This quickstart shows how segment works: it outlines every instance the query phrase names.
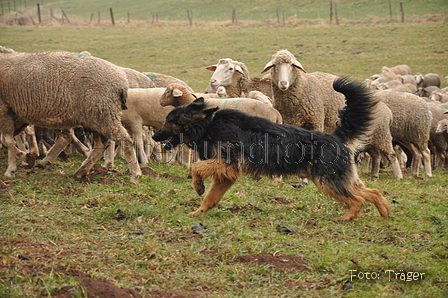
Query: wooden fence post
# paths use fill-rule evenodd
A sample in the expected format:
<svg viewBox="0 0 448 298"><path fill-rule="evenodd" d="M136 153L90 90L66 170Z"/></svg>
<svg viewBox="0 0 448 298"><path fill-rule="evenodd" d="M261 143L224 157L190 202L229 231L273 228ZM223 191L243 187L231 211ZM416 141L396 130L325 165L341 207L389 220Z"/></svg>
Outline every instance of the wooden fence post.
<svg viewBox="0 0 448 298"><path fill-rule="evenodd" d="M400 6L401 20L403 23L405 22L404 11L402 2L400 2Z"/></svg>
<svg viewBox="0 0 448 298"><path fill-rule="evenodd" d="M389 0L389 8L390 20L392 20L392 9L391 0Z"/></svg>
<svg viewBox="0 0 448 298"><path fill-rule="evenodd" d="M39 23L43 22L42 21L41 18L40 3L37 3L37 10Z"/></svg>
<svg viewBox="0 0 448 298"><path fill-rule="evenodd" d="M333 2L330 0L330 23L334 22L333 21Z"/></svg>
<svg viewBox="0 0 448 298"><path fill-rule="evenodd" d="M65 18L70 25L70 22L65 12L64 11L63 9L62 12L63 16L62 21L64 18L65 16Z"/></svg>
<svg viewBox="0 0 448 298"><path fill-rule="evenodd" d="M110 12L111 20L112 25L115 26L114 15L113 17L113 12L112 8L110 8Z"/></svg>
<svg viewBox="0 0 448 298"><path fill-rule="evenodd" d="M338 13L337 9L337 5L335 2L334 6L335 10L335 20L337 25L339 25Z"/></svg>
<svg viewBox="0 0 448 298"><path fill-rule="evenodd" d="M98 24L100 24L100 11L98 11Z"/></svg>
<svg viewBox="0 0 448 298"><path fill-rule="evenodd" d="M127 12L127 19L128 17L127 23L130 23L130 14L131 13Z"/></svg>
<svg viewBox="0 0 448 298"><path fill-rule="evenodd" d="M232 23L235 24L237 23L236 11L234 7L232 10Z"/></svg>
<svg viewBox="0 0 448 298"><path fill-rule="evenodd" d="M188 20L189 18L189 24L191 28L193 25L193 14L191 10L187 10Z"/></svg>
<svg viewBox="0 0 448 298"><path fill-rule="evenodd" d="M90 21L89 22L89 26L91 24L93 19L94 15L95 14L91 13Z"/></svg>

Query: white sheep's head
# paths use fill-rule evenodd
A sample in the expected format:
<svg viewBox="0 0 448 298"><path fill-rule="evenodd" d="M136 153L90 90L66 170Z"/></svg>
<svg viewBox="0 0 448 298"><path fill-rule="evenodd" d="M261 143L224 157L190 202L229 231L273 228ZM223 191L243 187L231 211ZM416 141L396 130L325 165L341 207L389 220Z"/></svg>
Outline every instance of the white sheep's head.
<svg viewBox="0 0 448 298"><path fill-rule="evenodd" d="M233 81L238 82L242 78L249 76L247 69L243 63L233 60L229 58L219 60L218 64L205 67L209 70L214 71L214 72L210 80L210 86L214 89L220 86L227 86L231 85Z"/></svg>
<svg viewBox="0 0 448 298"><path fill-rule="evenodd" d="M448 119L444 119L439 121L436 129L436 133L441 133L445 132L448 133ZM444 113L448 113L448 111L446 112Z"/></svg>
<svg viewBox="0 0 448 298"><path fill-rule="evenodd" d="M300 75L300 71L306 72L300 62L296 59L294 55L287 50L281 50L272 56L271 61L267 63L262 72L262 73L270 70L272 84L277 86L280 90L284 91L288 90L289 86L295 81L297 75Z"/></svg>

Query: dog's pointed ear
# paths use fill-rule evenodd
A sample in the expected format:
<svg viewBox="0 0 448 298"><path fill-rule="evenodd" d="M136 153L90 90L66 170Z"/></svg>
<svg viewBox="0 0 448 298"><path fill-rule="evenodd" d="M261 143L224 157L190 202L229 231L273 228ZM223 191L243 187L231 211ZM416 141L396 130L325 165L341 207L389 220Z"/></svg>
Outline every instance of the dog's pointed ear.
<svg viewBox="0 0 448 298"><path fill-rule="evenodd" d="M201 110L205 106L205 102L203 97L200 97L196 99L191 103L187 106L186 111L187 112L189 112L195 110Z"/></svg>
<svg viewBox="0 0 448 298"><path fill-rule="evenodd" d="M213 107L215 108L210 108L203 111L203 113L204 113L208 116L214 113L220 109L219 107Z"/></svg>

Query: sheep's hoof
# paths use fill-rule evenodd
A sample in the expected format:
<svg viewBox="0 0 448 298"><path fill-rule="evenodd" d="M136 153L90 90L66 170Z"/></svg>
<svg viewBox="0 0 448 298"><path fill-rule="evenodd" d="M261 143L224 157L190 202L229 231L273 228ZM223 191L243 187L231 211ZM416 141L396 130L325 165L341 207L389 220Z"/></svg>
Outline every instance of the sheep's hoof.
<svg viewBox="0 0 448 298"><path fill-rule="evenodd" d="M140 173L136 173L138 174L134 174L131 176L130 183L136 184L137 182L138 184L139 179L142 174Z"/></svg>

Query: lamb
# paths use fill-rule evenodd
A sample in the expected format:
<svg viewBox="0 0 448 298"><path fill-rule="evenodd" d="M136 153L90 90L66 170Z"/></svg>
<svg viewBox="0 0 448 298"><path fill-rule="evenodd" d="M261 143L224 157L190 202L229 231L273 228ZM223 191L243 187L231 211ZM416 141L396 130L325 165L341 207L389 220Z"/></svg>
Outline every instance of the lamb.
<svg viewBox="0 0 448 298"><path fill-rule="evenodd" d="M441 81L439 75L434 73L429 73L425 75L420 74L422 73L416 73L418 74L414 75L418 89L420 87L424 88L430 86L435 86L440 88Z"/></svg>
<svg viewBox="0 0 448 298"><path fill-rule="evenodd" d="M95 131L102 136L97 138L97 144L75 174L75 178L81 178L87 175L94 164L104 151L103 142L109 139L124 141L125 153L131 174L131 182L136 184L141 173L129 135L121 123L121 111L126 108L126 101L128 82L125 74L121 68L105 60L90 56L61 51L55 51L36 53L17 52L1 47L0 52L0 116L1 122L0 129L8 149L8 167L4 175L13 177L17 168L15 157L18 155L13 136L17 134L28 124L57 129L69 129L79 125Z"/></svg>
<svg viewBox="0 0 448 298"><path fill-rule="evenodd" d="M246 98L230 98L226 99L216 98L204 98L209 105L216 105L221 108L236 109L252 115L263 117L277 123L282 123L283 121L281 114L271 106L262 104L258 100ZM160 97L160 106L166 106L170 105L176 107L182 105L186 105L192 102L196 99L196 96L180 85L175 84L171 84L166 88L166 92Z"/></svg>
<svg viewBox="0 0 448 298"><path fill-rule="evenodd" d="M393 122L391 126L391 133L394 140L399 142L406 146L412 153L413 158L411 167L412 177L418 177L419 167L423 158L425 172L425 178L428 179L432 177L430 158L430 151L428 147L428 143L430 138L430 131L432 116L427 103L419 97L413 94L405 93L382 91L378 91L373 95L377 97L389 107L393 115Z"/></svg>
<svg viewBox="0 0 448 298"><path fill-rule="evenodd" d="M262 72L266 72L270 70L273 94L274 107L281 113L284 123L296 126L310 130L315 130L327 133L333 132L338 122L338 110L345 106L345 99L343 95L332 88L333 82L338 76L322 72L306 73L302 65L296 59L294 55L287 50L280 50L272 56L272 60L266 64Z"/></svg>
<svg viewBox="0 0 448 298"><path fill-rule="evenodd" d="M152 80L155 86L153 87L162 88L166 88L169 84L173 83L177 83L182 85L186 87L190 92L194 92L193 91L189 85L183 81L174 77L164 74L152 72L143 72L144 76L145 75Z"/></svg>
<svg viewBox="0 0 448 298"><path fill-rule="evenodd" d="M158 129L162 127L168 114L173 108L171 107L163 107L159 105L159 99L165 91L165 88L133 88L128 90L127 105L128 109L123 111L121 118L122 123L133 137L136 148L137 154L142 165L146 165L148 162L148 157L145 152L143 144L143 126L146 125ZM113 168L113 146L112 148L105 156L105 168Z"/></svg>
<svg viewBox="0 0 448 298"><path fill-rule="evenodd" d="M224 59L220 59L216 65L206 67L205 68L214 72L210 80L210 84L206 91L207 92L216 92L216 89L220 86L225 87L229 98L233 98L246 97L248 92L256 89L269 97L272 97L270 78L261 79L257 78L251 78L248 70L245 64L241 62L233 60L229 58Z"/></svg>
<svg viewBox="0 0 448 298"><path fill-rule="evenodd" d="M396 92L404 92L412 94L415 94L417 91L417 89L415 85L408 83L404 84L396 85L395 86L388 88L382 90L386 90Z"/></svg>
<svg viewBox="0 0 448 298"><path fill-rule="evenodd" d="M393 67L385 67L387 66L382 67L381 72L384 73L391 73L395 75L410 75L411 73L411 69L408 65L404 64L400 65L397 65Z"/></svg>

